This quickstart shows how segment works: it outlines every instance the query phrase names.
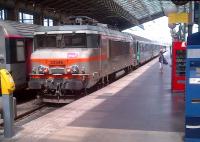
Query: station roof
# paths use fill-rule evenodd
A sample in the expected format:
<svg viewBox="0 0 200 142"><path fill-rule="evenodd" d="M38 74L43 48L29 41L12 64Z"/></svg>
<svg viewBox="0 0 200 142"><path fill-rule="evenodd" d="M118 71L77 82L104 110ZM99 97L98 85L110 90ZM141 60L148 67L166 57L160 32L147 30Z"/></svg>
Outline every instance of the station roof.
<svg viewBox="0 0 200 142"><path fill-rule="evenodd" d="M172 8L176 6L169 0L55 0L20 0L21 2L32 5L41 7L43 9L47 9L50 11L57 13L61 13L65 15L66 17L69 16L87 16L93 18L102 23L108 24L117 27L121 30L129 28L155 19L161 17L165 15L164 11L168 8Z"/></svg>

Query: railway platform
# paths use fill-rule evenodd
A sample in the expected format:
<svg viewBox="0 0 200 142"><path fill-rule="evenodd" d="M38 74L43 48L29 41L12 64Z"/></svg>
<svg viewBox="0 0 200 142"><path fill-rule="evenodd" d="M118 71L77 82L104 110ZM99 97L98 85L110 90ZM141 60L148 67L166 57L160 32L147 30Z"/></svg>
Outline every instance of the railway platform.
<svg viewBox="0 0 200 142"><path fill-rule="evenodd" d="M158 59L156 58L122 78L97 91L74 102L34 120L21 126L15 126L15 136L11 139L2 139L3 141L28 142L73 142L182 142L184 138L184 94L171 94L171 69L169 65L165 67L163 73L159 72L159 68ZM168 51L165 55L169 59Z"/></svg>

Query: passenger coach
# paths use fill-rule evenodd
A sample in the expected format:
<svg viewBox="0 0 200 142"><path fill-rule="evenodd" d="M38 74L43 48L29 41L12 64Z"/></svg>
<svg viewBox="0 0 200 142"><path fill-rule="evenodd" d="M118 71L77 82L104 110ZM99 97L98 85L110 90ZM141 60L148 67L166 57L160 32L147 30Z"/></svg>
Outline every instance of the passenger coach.
<svg viewBox="0 0 200 142"><path fill-rule="evenodd" d="M29 76L30 71L31 73L31 68L30 57L33 50L33 34L36 28L40 26L31 24L26 24L10 21L6 21L0 20L0 68L5 68L10 72L14 79L17 90L26 89Z"/></svg>

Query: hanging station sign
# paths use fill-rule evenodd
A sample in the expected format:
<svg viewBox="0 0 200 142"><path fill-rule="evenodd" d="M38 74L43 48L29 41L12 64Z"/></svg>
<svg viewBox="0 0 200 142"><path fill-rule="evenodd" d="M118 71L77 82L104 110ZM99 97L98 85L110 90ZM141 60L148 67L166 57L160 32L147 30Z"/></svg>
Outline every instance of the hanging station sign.
<svg viewBox="0 0 200 142"><path fill-rule="evenodd" d="M168 22L169 24L182 23L189 23L189 14L185 12L180 12L182 13L172 13L168 14Z"/></svg>

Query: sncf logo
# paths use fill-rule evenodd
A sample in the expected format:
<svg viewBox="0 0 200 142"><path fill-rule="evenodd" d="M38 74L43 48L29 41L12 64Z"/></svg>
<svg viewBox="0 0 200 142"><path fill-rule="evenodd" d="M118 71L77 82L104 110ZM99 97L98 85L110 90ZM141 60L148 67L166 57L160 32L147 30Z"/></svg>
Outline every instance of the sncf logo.
<svg viewBox="0 0 200 142"><path fill-rule="evenodd" d="M72 52L74 53L67 53L67 58L77 58L78 57L78 53L76 52Z"/></svg>

